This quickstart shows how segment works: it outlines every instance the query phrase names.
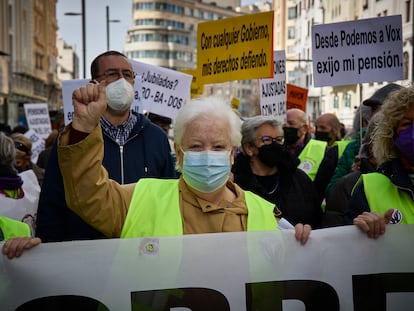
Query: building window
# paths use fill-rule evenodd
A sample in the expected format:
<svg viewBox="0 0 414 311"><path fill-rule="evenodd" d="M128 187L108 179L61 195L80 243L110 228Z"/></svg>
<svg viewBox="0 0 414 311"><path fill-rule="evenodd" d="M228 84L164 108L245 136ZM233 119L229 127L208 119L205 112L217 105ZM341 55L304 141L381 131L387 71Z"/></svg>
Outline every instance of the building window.
<svg viewBox="0 0 414 311"><path fill-rule="evenodd" d="M289 8L288 9L288 19L295 19L297 16L297 11L296 7L291 7Z"/></svg>
<svg viewBox="0 0 414 311"><path fill-rule="evenodd" d="M404 52L403 54L404 74L403 72L404 76L404 79L407 80L408 80L409 74L409 54L408 52Z"/></svg>
<svg viewBox="0 0 414 311"><path fill-rule="evenodd" d="M344 93L344 101L345 107L349 107L347 108L351 107L351 94L346 93L345 95Z"/></svg>
<svg viewBox="0 0 414 311"><path fill-rule="evenodd" d="M288 26L288 39L295 39L295 27L290 26L289 28Z"/></svg>
<svg viewBox="0 0 414 311"><path fill-rule="evenodd" d="M198 13L199 19L204 19L204 11L200 10L199 11L199 15Z"/></svg>
<svg viewBox="0 0 414 311"><path fill-rule="evenodd" d="M410 14L411 10L410 11L411 4L411 0L409 0L405 2L406 10L405 9L406 15L405 22L408 23L409 23L411 18Z"/></svg>
<svg viewBox="0 0 414 311"><path fill-rule="evenodd" d="M335 94L333 101L333 107L334 109L338 109L339 107L339 97L336 95Z"/></svg>

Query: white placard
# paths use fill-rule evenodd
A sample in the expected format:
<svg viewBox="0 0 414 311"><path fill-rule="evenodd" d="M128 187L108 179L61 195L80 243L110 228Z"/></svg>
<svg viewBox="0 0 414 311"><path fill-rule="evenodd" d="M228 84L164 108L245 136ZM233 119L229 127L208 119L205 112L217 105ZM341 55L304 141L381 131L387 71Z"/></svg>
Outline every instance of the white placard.
<svg viewBox="0 0 414 311"><path fill-rule="evenodd" d="M274 78L259 79L260 105L262 115L271 115L280 117L282 121L286 120L286 93L287 89L286 82L286 62L285 51L274 51Z"/></svg>
<svg viewBox="0 0 414 311"><path fill-rule="evenodd" d="M74 111L72 101L72 94L74 90L84 86L91 81L89 79L76 79L72 80L62 80L62 95L63 101L64 119L65 125L69 124L72 120ZM134 99L131 105L131 109L137 112L142 113L143 111L140 92L141 92L141 83L139 77L136 76L134 86L135 94Z"/></svg>
<svg viewBox="0 0 414 311"><path fill-rule="evenodd" d="M174 120L178 112L185 103L189 101L191 93L191 89L192 75L186 74L181 72L139 62L138 61L130 60L134 70L141 79L142 89L141 93L144 110L170 118Z"/></svg>
<svg viewBox="0 0 414 311"><path fill-rule="evenodd" d="M353 225L313 231L307 245L301 245L295 239L293 230L188 235L176 237L61 242L42 244L26 252L18 259L9 260L0 255L0 310L13 310L27 302L44 297L71 295L71 303L81 296L102 302L110 310L174 310L178 306L187 310L280 310L283 301L283 311L294 311L313 310L348 311L387 310L412 311L414 295L414 225L388 225L385 235L377 239L370 239ZM138 306L153 301L152 309ZM78 304L73 310L86 310L85 305ZM46 310L45 305L38 305L38 310ZM173 304L166 308L168 302Z"/></svg>
<svg viewBox="0 0 414 311"><path fill-rule="evenodd" d="M318 87L355 84L360 83L403 80L403 40L402 19L401 15L374 18L364 19L347 22L315 25L312 26L312 52L314 85Z"/></svg>
<svg viewBox="0 0 414 311"><path fill-rule="evenodd" d="M40 136L33 130L31 129L24 133L24 136L28 138L32 143L32 153L31 160L33 163L37 163L37 160L40 153L42 151L45 149L45 138L41 136Z"/></svg>
<svg viewBox="0 0 414 311"><path fill-rule="evenodd" d="M47 103L25 103L24 106L25 114L27 121L29 129L34 131L37 135L45 139L48 137L52 130L48 107Z"/></svg>

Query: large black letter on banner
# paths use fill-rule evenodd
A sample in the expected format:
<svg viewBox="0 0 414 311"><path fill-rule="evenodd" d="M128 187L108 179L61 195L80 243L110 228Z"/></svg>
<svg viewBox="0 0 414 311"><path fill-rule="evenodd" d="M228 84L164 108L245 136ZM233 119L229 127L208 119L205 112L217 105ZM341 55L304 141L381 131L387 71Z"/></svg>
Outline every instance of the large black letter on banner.
<svg viewBox="0 0 414 311"><path fill-rule="evenodd" d="M225 296L221 293L215 290L206 288L179 288L175 289L169 289L131 292L131 310L134 311L147 310L168 311L172 308L181 307L185 307L193 311L209 311L213 310L224 311L230 311L230 306Z"/></svg>
<svg viewBox="0 0 414 311"><path fill-rule="evenodd" d="M15 311L29 311L36 310L53 311L51 310L68 311L77 310L94 311L98 310L103 311L109 311L109 309L103 304L97 300L89 297L74 295L59 295L57 296L50 296L38 298L31 300L16 308Z"/></svg>
<svg viewBox="0 0 414 311"><path fill-rule="evenodd" d="M414 292L414 273L382 273L378 274L360 275L355 275L352 277L353 291L354 311L367 311L371 310L380 311L386 311L386 293L397 292Z"/></svg>
<svg viewBox="0 0 414 311"><path fill-rule="evenodd" d="M264 311L282 311L282 300L299 300L303 302L307 311L317 311L322 310L339 311L339 298L334 288L328 284L320 281L308 280L292 280L288 281L277 281L253 283L246 284L246 307L247 311L255 311L259 310Z"/></svg>

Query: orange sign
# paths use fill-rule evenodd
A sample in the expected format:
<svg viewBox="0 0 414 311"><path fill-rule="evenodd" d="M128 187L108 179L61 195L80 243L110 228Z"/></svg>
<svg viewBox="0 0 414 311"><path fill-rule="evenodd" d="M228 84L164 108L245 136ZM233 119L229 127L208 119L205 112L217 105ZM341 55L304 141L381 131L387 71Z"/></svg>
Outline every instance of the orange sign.
<svg viewBox="0 0 414 311"><path fill-rule="evenodd" d="M297 108L302 110L306 112L306 105L308 93L308 89L296 86L291 84L287 84L287 105L286 109Z"/></svg>

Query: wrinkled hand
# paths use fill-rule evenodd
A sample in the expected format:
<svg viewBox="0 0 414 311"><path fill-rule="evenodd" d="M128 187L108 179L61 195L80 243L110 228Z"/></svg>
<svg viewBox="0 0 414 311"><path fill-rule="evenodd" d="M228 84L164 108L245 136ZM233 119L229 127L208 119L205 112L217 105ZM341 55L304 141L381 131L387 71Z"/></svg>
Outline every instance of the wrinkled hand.
<svg viewBox="0 0 414 311"><path fill-rule="evenodd" d="M72 127L77 130L88 133L92 132L98 124L101 116L106 109L107 105L106 100L106 81L102 81L98 84L88 83L87 85L73 91L72 96L72 100L74 108L74 113Z"/></svg>
<svg viewBox="0 0 414 311"><path fill-rule="evenodd" d="M308 240L312 229L311 226L309 224L305 224L299 223L295 225L295 236L296 240L300 242L303 246Z"/></svg>
<svg viewBox="0 0 414 311"><path fill-rule="evenodd" d="M355 225L368 235L368 237L373 238L377 238L385 233L386 229L386 225L390 222L392 215L393 208L386 212L385 216L375 212L365 212L359 215L353 220L353 224Z"/></svg>
<svg viewBox="0 0 414 311"><path fill-rule="evenodd" d="M32 248L35 246L39 245L41 243L41 239L39 238L23 237L17 237L15 238L9 238L4 244L2 249L2 253L8 257L10 259L17 257L20 257L24 251Z"/></svg>

